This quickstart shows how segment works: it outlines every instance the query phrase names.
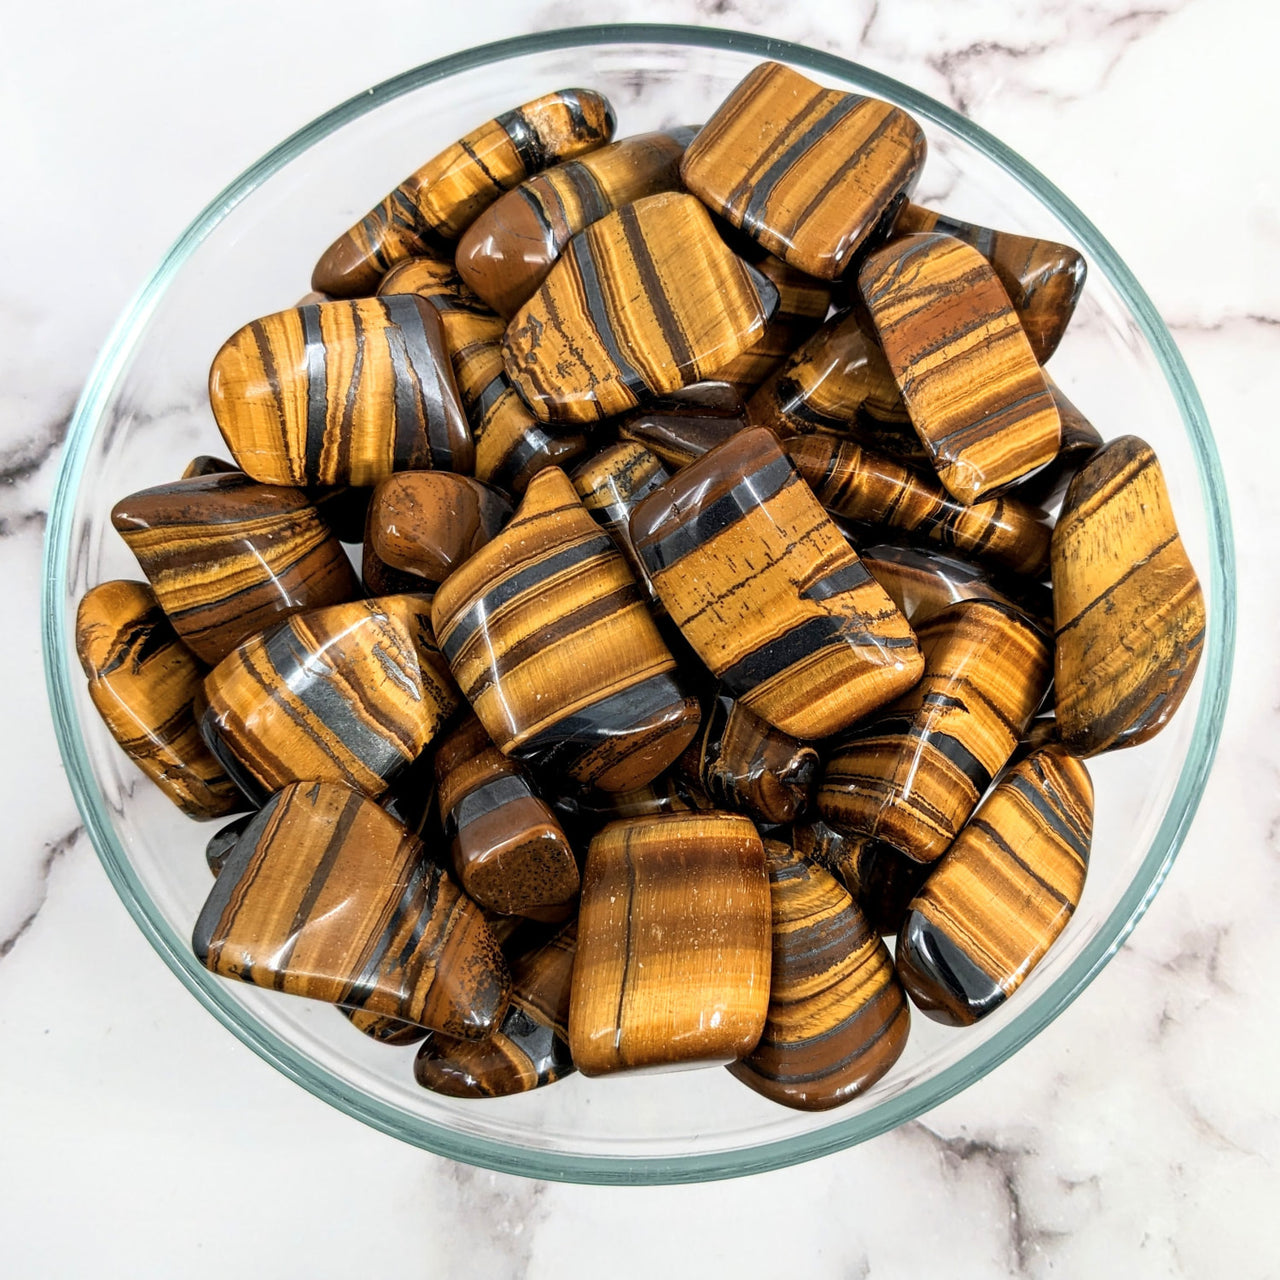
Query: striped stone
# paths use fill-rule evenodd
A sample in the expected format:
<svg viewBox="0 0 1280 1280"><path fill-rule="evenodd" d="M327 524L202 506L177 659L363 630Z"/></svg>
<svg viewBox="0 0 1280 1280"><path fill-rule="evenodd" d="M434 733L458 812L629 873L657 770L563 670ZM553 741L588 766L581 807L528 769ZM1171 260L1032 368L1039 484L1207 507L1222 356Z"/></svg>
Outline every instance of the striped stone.
<svg viewBox="0 0 1280 1280"><path fill-rule="evenodd" d="M619 420L617 430L620 441L643 445L671 471L679 470L747 425L746 409L738 390L725 382L709 381L692 385L673 395L654 401Z"/></svg>
<svg viewBox="0 0 1280 1280"><path fill-rule="evenodd" d="M1008 496L1036 507L1051 511L1060 503L1072 478L1084 466L1103 444L1100 433L1058 386L1046 371L1044 375L1050 394L1058 410L1061 426L1061 444L1053 460L1011 487Z"/></svg>

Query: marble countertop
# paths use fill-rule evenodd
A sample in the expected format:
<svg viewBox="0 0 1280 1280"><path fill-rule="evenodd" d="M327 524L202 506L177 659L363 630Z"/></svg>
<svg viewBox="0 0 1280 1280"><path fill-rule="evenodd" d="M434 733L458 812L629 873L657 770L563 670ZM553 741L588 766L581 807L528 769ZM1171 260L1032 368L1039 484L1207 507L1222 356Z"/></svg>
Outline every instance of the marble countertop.
<svg viewBox="0 0 1280 1280"><path fill-rule="evenodd" d="M1280 1272L1279 1200L1280 944L1280 687L1275 656L1280 600L1274 557L1280 522L1271 471L1280 461L1273 411L1280 354L1280 168L1264 121L1280 118L1277 8L1260 0L982 0L962 5L896 0L650 0L645 19L734 26L798 40L860 60L957 106L1020 151L1074 197L1128 261L1171 325L1207 405L1226 469L1239 545L1240 639L1229 719L1210 786L1170 879L1130 942L1078 1001L1020 1055L941 1108L864 1146L787 1172L697 1187L622 1190L543 1184L455 1165L373 1133L302 1092L227 1034L183 990L129 920L86 841L64 779L45 702L37 628L41 541L61 441L76 394L110 324L194 212L270 145L332 104L408 66L496 35L637 16L625 0L471 0L466 6L404 5L367 20L334 0L116 5L57 0L8 8L0 22L0 114L7 140L0 231L0 569L6 589L0 795L8 837L0 874L0 1269L6 1277L343 1276L378 1265L408 1276L560 1277L786 1270L806 1276L1273 1276Z"/></svg>

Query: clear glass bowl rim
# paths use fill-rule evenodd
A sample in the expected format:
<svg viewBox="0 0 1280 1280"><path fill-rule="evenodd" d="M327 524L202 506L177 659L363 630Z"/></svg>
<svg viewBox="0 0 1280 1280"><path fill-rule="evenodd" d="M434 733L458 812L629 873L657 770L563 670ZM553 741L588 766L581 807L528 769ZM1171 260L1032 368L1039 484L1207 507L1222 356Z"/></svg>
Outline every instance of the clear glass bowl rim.
<svg viewBox="0 0 1280 1280"><path fill-rule="evenodd" d="M601 24L553 30L481 45L416 67L340 104L287 138L219 193L183 233L115 325L86 383L71 420L46 534L41 618L43 655L57 739L84 826L113 885L143 933L190 992L241 1041L291 1079L331 1105L376 1129L445 1157L509 1173L562 1181L626 1185L690 1182L760 1173L833 1153L907 1122L967 1087L1021 1048L1073 1001L1123 944L1168 874L1203 793L1217 747L1229 690L1235 638L1235 559L1225 482L1203 405L1173 338L1138 282L1099 231L1061 191L1003 143L953 110L879 72L799 44L721 28L658 24ZM99 419L158 300L197 246L226 215L272 174L333 131L396 97L463 71L543 51L607 44L669 44L739 51L796 64L814 73L853 78L959 136L1012 175L1050 207L1121 296L1153 350L1180 410L1198 468L1210 548L1208 633L1202 662L1205 684L1192 739L1168 811L1136 876L1098 933L1071 966L1005 1029L963 1059L869 1112L796 1137L727 1152L651 1157L607 1157L540 1151L457 1133L374 1100L303 1057L229 998L221 983L196 963L185 937L175 934L138 882L103 804L78 727L72 692L80 674L71 661L64 593L76 492Z"/></svg>

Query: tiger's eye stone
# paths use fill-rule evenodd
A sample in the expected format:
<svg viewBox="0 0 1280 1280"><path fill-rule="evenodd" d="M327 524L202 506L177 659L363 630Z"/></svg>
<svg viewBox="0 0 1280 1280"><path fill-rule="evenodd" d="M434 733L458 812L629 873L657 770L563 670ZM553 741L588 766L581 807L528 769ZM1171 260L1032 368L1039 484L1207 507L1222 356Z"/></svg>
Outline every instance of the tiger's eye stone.
<svg viewBox="0 0 1280 1280"><path fill-rule="evenodd" d="M604 146L525 180L484 211L463 235L457 247L456 262L461 278L500 315L510 318L539 286L571 238L610 212L655 193L681 189L678 165L692 130L640 134Z"/></svg>
<svg viewBox="0 0 1280 1280"><path fill-rule="evenodd" d="M752 822L743 815L692 813L625 820L609 825L592 839L585 866L569 1015L569 1040L574 1062L584 1075L595 1076L619 1070L685 1062L729 1062L754 1050L762 1032L769 998L770 952L770 905L763 846Z"/></svg>
<svg viewBox="0 0 1280 1280"><path fill-rule="evenodd" d="M724 382L710 381L693 385L668 397L661 398L618 420L618 436L621 441L643 445L670 470L678 470L726 440L746 425L746 408L737 389Z"/></svg>
<svg viewBox="0 0 1280 1280"><path fill-rule="evenodd" d="M882 936L897 935L905 921L910 903L929 874L929 866L915 861L884 842L863 837L843 835L819 818L795 824L791 830L791 846L807 862L830 873L843 885L874 930Z"/></svg>
<svg viewBox="0 0 1280 1280"><path fill-rule="evenodd" d="M1057 348L1076 307L1086 279L1086 261L1075 248L1048 240L996 231L908 203L898 212L893 228L894 236L934 232L949 235L974 247L987 259L1006 291L1039 363L1044 364Z"/></svg>
<svg viewBox="0 0 1280 1280"><path fill-rule="evenodd" d="M687 193L669 192L648 197L605 216L573 239L537 291L512 319L503 342L504 363L511 381L540 420L589 423L631 410L650 396L666 394L706 378L759 339L779 300L772 282L731 253L719 237L705 208Z"/></svg>
<svg viewBox="0 0 1280 1280"><path fill-rule="evenodd" d="M242 640L300 611L357 598L360 588L342 547L304 495L290 487L258 485L240 472L177 481L134 493L114 505L111 520L137 558L160 603L181 638L205 664L215 665Z"/></svg>
<svg viewBox="0 0 1280 1280"><path fill-rule="evenodd" d="M241 807L238 791L201 739L191 705L204 675L198 659L178 637L150 587L143 583L118 580L92 587L79 602L76 624L76 647L94 705L120 748L187 815L200 820L217 817Z"/></svg>
<svg viewBox="0 0 1280 1280"><path fill-rule="evenodd" d="M215 877L219 875L239 840L253 819L255 813L241 814L219 829L207 842L205 851L206 861L210 871Z"/></svg>
<svg viewBox="0 0 1280 1280"><path fill-rule="evenodd" d="M497 750L480 722L473 715L442 739L435 751L435 768L446 835L451 839L453 867L459 881L470 897L487 909L505 914L528 914L531 910L571 904L579 889L579 872L572 848L550 808L534 792L520 767Z"/></svg>
<svg viewBox="0 0 1280 1280"><path fill-rule="evenodd" d="M234 464L218 457L209 455L197 455L188 464L181 475L182 480L211 475L238 472L239 468Z"/></svg>
<svg viewBox="0 0 1280 1280"><path fill-rule="evenodd" d="M248 827L217 878L195 926L192 949L202 964L222 976L409 1022L462 1038L483 1038L499 1025L508 1003L510 980L503 956L479 909L424 854L421 843L376 803L342 785L321 782L290 784L270 799Z"/></svg>
<svg viewBox="0 0 1280 1280"><path fill-rule="evenodd" d="M512 999L500 1030L482 1041L462 1041L432 1033L419 1051L414 1066L415 1077L421 1086L448 1096L470 1098L508 1096L552 1084L575 1070L567 1042L570 988L576 945L577 923L571 922L548 940L512 960Z"/></svg>
<svg viewBox="0 0 1280 1280"><path fill-rule="evenodd" d="M770 997L764 1031L754 1052L728 1068L737 1079L773 1101L801 1110L818 1111L838 1106L869 1088L891 1068L905 1048L910 1025L909 1009L887 948L848 893L827 871L803 861L792 848L775 840L764 841L772 904L772 971Z"/></svg>
<svg viewBox="0 0 1280 1280"><path fill-rule="evenodd" d="M609 141L616 125L612 109L605 97L591 90L572 88L546 94L479 126L424 164L324 252L312 274L312 288L343 299L371 294L386 271L405 258L422 255L452 257L455 242L483 210L534 172L589 151Z"/></svg>
<svg viewBox="0 0 1280 1280"><path fill-rule="evenodd" d="M517 495L522 493L533 475L546 466L568 464L587 450L586 437L580 432L540 424L506 377L500 344L507 325L462 282L452 263L443 263L430 259L411 259L392 269L383 280L378 294L413 293L428 300L438 309L462 403L472 429L475 446L475 478Z"/></svg>
<svg viewBox="0 0 1280 1280"><path fill-rule="evenodd" d="M209 377L210 402L222 435L243 470L259 482L290 485L371 485L396 470L431 468L468 472L473 467L474 451L437 310L416 296L398 294L307 306L257 319L231 335L216 356Z"/></svg>
<svg viewBox="0 0 1280 1280"><path fill-rule="evenodd" d="M1068 398L1046 372L1044 376L1061 421L1061 444L1057 454L1051 462L1011 487L1009 495L1031 505L1050 510L1061 501L1072 478L1104 444L1100 433Z"/></svg>
<svg viewBox="0 0 1280 1280"><path fill-rule="evenodd" d="M436 634L460 688L499 749L549 775L563 775L608 791L626 791L644 785L674 761L697 731L698 701L684 693L676 679L676 663L645 606L641 590L612 539L592 520L563 470L548 467L532 480L511 523L453 573L436 594L433 611Z"/></svg>
<svg viewBox="0 0 1280 1280"><path fill-rule="evenodd" d="M990 1014L1018 988L1065 927L1079 901L1085 881L1093 824L1093 788L1085 764L1057 746L1035 752L1008 771L987 797L915 897L897 945L898 974L916 1006L934 1020L950 1025L969 1025Z"/></svg>
<svg viewBox="0 0 1280 1280"><path fill-rule="evenodd" d="M817 739L842 730L914 684L924 666L911 629L796 472L770 431L748 428L688 466L634 509L631 525L633 543L669 615L707 667L744 706L785 733L804 739Z"/></svg>
<svg viewBox="0 0 1280 1280"><path fill-rule="evenodd" d="M596 790L551 794L548 801L562 825L576 844L586 845L605 826L620 819L650 817L662 814L704 811L716 808L699 783L686 777L678 770L671 770L643 787L625 793L604 793Z"/></svg>
<svg viewBox="0 0 1280 1280"><path fill-rule="evenodd" d="M885 102L822 87L778 62L763 62L746 75L687 148L680 170L684 184L713 210L758 241L766 250L807 274L828 280L841 275L864 240L914 187L926 154L924 134L908 114Z"/></svg>
<svg viewBox="0 0 1280 1280"><path fill-rule="evenodd" d="M375 488L369 519L372 550L387 566L435 583L443 582L455 568L488 542L511 515L512 505L501 493L471 478L444 472L409 471L390 476Z"/></svg>
<svg viewBox="0 0 1280 1280"><path fill-rule="evenodd" d="M1085 755L1141 743L1156 734L1176 711L1193 678L1204 646L1205 612L1202 589L1179 536L1160 464L1151 447L1133 435L1108 442L1079 472L1069 486L1053 536L1052 571L1056 639L1055 680L1056 713L1062 742L1076 754Z"/></svg>
<svg viewBox="0 0 1280 1280"><path fill-rule="evenodd" d="M402 1047L417 1043L430 1034L424 1027L398 1019L371 1013L360 1008L352 1009L339 1007L340 1011L357 1030L375 1041L395 1047Z"/></svg>
<svg viewBox="0 0 1280 1280"><path fill-rule="evenodd" d="M417 757L461 702L431 632L429 594L391 596L333 606L293 617L275 629L245 641L205 678L207 704L202 727L219 758L247 792L270 793L293 781L318 780L345 784L377 799L392 778Z"/></svg>
<svg viewBox="0 0 1280 1280"><path fill-rule="evenodd" d="M976 249L948 235L924 234L905 237L870 255L859 269L858 286L916 430L943 484L960 502L971 503L1053 459L1060 445L1060 418L1034 354L1005 291L990 265Z"/></svg>
<svg viewBox="0 0 1280 1280"><path fill-rule="evenodd" d="M723 691L718 691L704 704L701 731L679 761L684 773L695 781L717 807L743 812L763 823L789 823L806 808L821 767L817 749L773 727Z"/></svg>
<svg viewBox="0 0 1280 1280"><path fill-rule="evenodd" d="M984 599L954 604L918 627L918 638L925 657L924 676L913 689L855 731L832 750L816 800L823 819L843 833L883 840L918 862L933 863L944 853L1010 755L1044 697L1049 680L1053 649L1048 636L1022 612Z"/></svg>
<svg viewBox="0 0 1280 1280"><path fill-rule="evenodd" d="M857 443L825 434L812 434L789 441L786 448L792 462L827 511L843 518L920 536L964 555L971 555L1011 572L1034 577L1042 576L1048 564L1051 528L1043 511L1003 495L967 505L953 498L936 478L919 473L894 460L862 449Z"/></svg>

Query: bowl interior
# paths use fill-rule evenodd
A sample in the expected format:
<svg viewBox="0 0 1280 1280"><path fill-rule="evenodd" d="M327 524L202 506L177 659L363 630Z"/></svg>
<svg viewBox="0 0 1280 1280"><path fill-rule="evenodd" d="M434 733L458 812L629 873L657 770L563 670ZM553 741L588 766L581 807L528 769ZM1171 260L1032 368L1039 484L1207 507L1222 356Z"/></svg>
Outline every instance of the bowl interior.
<svg viewBox="0 0 1280 1280"><path fill-rule="evenodd" d="M455 1158L539 1176L632 1182L723 1176L777 1166L851 1144L904 1121L983 1074L1049 1022L1115 950L1163 877L1204 784L1225 698L1231 646L1231 552L1221 480L1199 402L1167 334L1129 273L1084 218L1045 181L985 134L929 99L852 64L794 46L705 29L626 28L553 33L477 50L413 71L332 112L281 146L218 198L184 236L113 335L77 411L51 524L45 624L50 683L62 747L82 811L105 865L137 921L184 982L235 1034L319 1096L388 1132ZM487 117L552 88L581 83L605 91L616 105L620 136L666 125L701 123L752 64L777 56L825 83L887 97L913 113L926 129L931 151L917 200L987 225L1065 240L1085 249L1091 273L1075 319L1051 367L1058 382L1106 437L1136 431L1159 451L1189 554L1204 579L1210 606L1209 642L1199 677L1177 718L1157 740L1091 763L1098 796L1094 848L1084 898L1064 936L1015 997L979 1027L953 1032L917 1015L906 1054L894 1070L863 1097L830 1114L803 1115L769 1104L718 1068L591 1081L578 1077L530 1095L481 1103L453 1101L420 1090L412 1079L412 1053L369 1042L331 1008L215 979L194 962L186 940L210 885L202 848L213 828L185 820L122 756L92 709L74 655L71 623L78 598L95 581L141 575L108 519L112 502L130 491L175 477L194 453L224 451L205 396L208 365L223 339L246 320L291 305L306 289L319 251L425 158Z"/></svg>

